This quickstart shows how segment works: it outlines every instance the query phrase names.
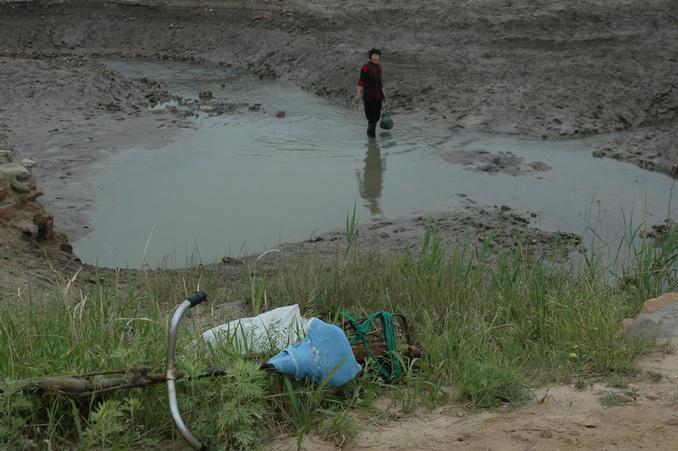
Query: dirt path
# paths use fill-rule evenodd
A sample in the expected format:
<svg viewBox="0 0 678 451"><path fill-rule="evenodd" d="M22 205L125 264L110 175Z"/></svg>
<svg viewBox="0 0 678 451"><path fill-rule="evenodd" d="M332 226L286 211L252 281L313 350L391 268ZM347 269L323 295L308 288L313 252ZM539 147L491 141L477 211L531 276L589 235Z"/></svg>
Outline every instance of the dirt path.
<svg viewBox="0 0 678 451"><path fill-rule="evenodd" d="M470 412L460 407L452 407L406 416L400 420L376 423L372 420L361 422L365 427L354 442L344 449L367 450L443 450L458 449L484 451L491 450L508 450L674 450L678 439L678 396L675 388L678 383L678 355L657 353L641 359L639 376L628 387L616 388L598 382L579 391L572 386L554 386L534 391L534 400L523 407L513 410L486 411L478 413ZM310 436L304 439L303 447L308 450L334 450L336 445L322 441L319 437ZM283 440L270 445L269 450L296 450L296 441Z"/></svg>

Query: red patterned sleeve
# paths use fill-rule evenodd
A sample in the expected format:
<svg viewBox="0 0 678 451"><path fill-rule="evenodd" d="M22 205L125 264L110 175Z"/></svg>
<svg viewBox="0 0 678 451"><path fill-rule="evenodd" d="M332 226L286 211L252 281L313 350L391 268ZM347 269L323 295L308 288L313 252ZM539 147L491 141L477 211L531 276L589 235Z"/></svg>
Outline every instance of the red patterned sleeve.
<svg viewBox="0 0 678 451"><path fill-rule="evenodd" d="M361 69L360 76L358 82L358 86L364 87L366 81L368 77L369 69L366 63Z"/></svg>

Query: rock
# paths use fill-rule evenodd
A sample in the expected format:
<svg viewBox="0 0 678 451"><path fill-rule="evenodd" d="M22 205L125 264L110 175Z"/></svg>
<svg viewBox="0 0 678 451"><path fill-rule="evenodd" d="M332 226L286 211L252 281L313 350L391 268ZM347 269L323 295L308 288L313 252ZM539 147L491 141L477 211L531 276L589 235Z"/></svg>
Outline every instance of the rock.
<svg viewBox="0 0 678 451"><path fill-rule="evenodd" d="M592 152L592 156L596 158L600 158L605 157L606 153L602 150L599 149Z"/></svg>
<svg viewBox="0 0 678 451"><path fill-rule="evenodd" d="M54 222L52 216L43 216L39 215L34 218L34 222L38 228L38 233L37 237L39 241L51 240L53 237L53 230Z"/></svg>
<svg viewBox="0 0 678 451"><path fill-rule="evenodd" d="M30 178L31 174L29 170L25 167L19 164L15 163L7 163L3 164L0 164L0 178L15 178L20 181L26 180Z"/></svg>
<svg viewBox="0 0 678 451"><path fill-rule="evenodd" d="M648 300L644 303L640 313L642 314L646 313L650 313L655 311L669 304L678 302L678 292L671 292L663 294L662 296L656 298L652 298Z"/></svg>
<svg viewBox="0 0 678 451"><path fill-rule="evenodd" d="M624 318L622 321L621 325L621 329L622 335L626 332L633 322L633 319L631 318Z"/></svg>
<svg viewBox="0 0 678 451"><path fill-rule="evenodd" d="M512 208L506 205L502 205L500 208L501 211L510 211L511 209Z"/></svg>
<svg viewBox="0 0 678 451"><path fill-rule="evenodd" d="M208 90L204 90L199 92L199 98L202 100L210 100L213 98L213 94L212 91Z"/></svg>
<svg viewBox="0 0 678 451"><path fill-rule="evenodd" d="M549 439L553 437L553 436L551 432L547 430L544 430L540 432L539 436L542 438L544 438Z"/></svg>
<svg viewBox="0 0 678 451"><path fill-rule="evenodd" d="M64 252L69 253L67 254L72 254L73 250L73 246L67 243L63 243L60 245L60 249Z"/></svg>
<svg viewBox="0 0 678 451"><path fill-rule="evenodd" d="M10 185L13 191L17 193L22 194L30 193L32 188L28 185L20 182L13 178L11 179L10 180Z"/></svg>
<svg viewBox="0 0 678 451"><path fill-rule="evenodd" d="M678 302L673 301L669 303L670 296L663 299L659 298L649 300L653 302L648 304L648 312L642 313L635 317L629 326L625 330L623 335L625 339L637 339L641 338L650 339L671 338L678 337Z"/></svg>
<svg viewBox="0 0 678 451"><path fill-rule="evenodd" d="M39 232L39 229L37 225L32 223L22 223L24 224L19 224L18 228L22 233L31 237L37 237Z"/></svg>
<svg viewBox="0 0 678 451"><path fill-rule="evenodd" d="M280 119L285 117L286 115L285 111L279 111L276 113L276 117Z"/></svg>

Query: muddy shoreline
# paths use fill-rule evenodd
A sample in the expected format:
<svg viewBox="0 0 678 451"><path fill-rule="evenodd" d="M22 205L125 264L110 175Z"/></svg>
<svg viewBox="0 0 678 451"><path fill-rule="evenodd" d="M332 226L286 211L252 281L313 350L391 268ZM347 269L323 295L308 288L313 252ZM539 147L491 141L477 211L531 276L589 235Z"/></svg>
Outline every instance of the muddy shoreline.
<svg viewBox="0 0 678 451"><path fill-rule="evenodd" d="M615 131L640 131L648 142L643 146L614 144L616 158L670 174L678 170L678 151L669 143L675 135L678 110L678 70L678 4L656 0L638 5L631 2L613 6L594 1L562 2L428 2L426 7L398 1L373 6L363 15L357 3L266 1L221 4L211 1L192 8L190 2L106 2L42 2L0 3L0 55L44 58L57 55L116 56L192 60L231 65L292 82L322 96L348 105L353 94L357 68L364 58L364 47L375 44L383 46L387 90L393 110L404 120L419 123L425 120L441 130L498 132L552 139L579 137Z"/></svg>
<svg viewBox="0 0 678 451"><path fill-rule="evenodd" d="M93 202L88 192L88 166L104 155L142 139L151 146L168 142L180 129L193 126L184 111L149 111L164 89L148 81L130 80L113 73L95 59L104 56L186 60L242 68L260 75L285 80L345 106L351 104L356 76L365 49L376 44L383 48L387 95L399 123L444 135L459 132L506 133L534 139L569 139L617 131L621 133L595 151L596 156L613 158L676 176L678 172L678 78L678 6L675 2L655 0L638 5L631 2L612 6L598 2L494 1L428 2L425 6L399 0L364 8L363 3L294 0L217 3L167 2L17 2L0 0L0 98L0 133L6 135L6 146L16 150L20 158L29 157L41 162L35 171L51 211L56 213L60 230L73 239L86 232L82 211Z"/></svg>

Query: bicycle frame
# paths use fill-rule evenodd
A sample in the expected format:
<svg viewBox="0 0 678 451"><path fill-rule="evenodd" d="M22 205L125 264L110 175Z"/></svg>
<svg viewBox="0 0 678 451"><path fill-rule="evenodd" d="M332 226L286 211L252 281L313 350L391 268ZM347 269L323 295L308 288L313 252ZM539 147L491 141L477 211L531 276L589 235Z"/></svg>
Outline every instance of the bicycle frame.
<svg viewBox="0 0 678 451"><path fill-rule="evenodd" d="M97 372L67 377L48 377L20 381L23 390L33 392L54 393L76 398L83 398L107 394L117 390L135 388L155 384L166 383L171 417L182 436L193 448L206 451L207 447L193 436L184 422L180 413L175 382L187 376L175 368L176 347L179 324L184 314L191 308L207 300L207 294L198 290L177 306L170 321L167 339L166 367L164 373L153 373L146 367ZM409 331L404 317L399 314L406 334L407 344L405 354L411 358L421 357L421 350L410 344ZM212 377L225 375L225 370L218 368L207 368L203 373L192 378ZM358 361L364 361L368 354L366 348L361 344L353 346L353 353ZM372 350L373 354L379 356L387 354L385 347L375 346ZM261 370L276 371L272 364L262 363ZM264 356L248 356L254 358Z"/></svg>

